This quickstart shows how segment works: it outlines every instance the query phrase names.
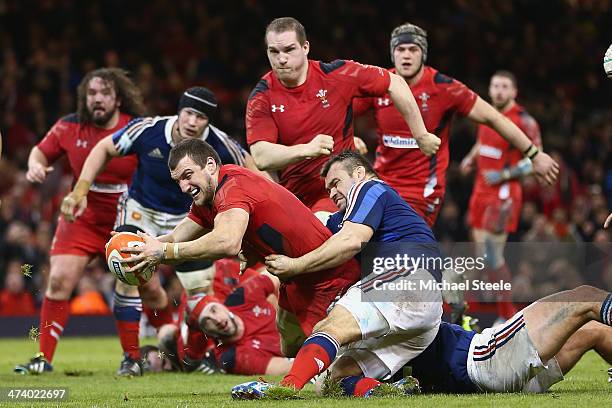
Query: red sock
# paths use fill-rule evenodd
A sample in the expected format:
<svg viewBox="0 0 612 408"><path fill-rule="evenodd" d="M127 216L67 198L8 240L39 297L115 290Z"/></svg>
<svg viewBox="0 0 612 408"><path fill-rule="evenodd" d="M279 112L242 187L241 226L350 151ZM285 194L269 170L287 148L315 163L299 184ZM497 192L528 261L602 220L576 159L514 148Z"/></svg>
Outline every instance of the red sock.
<svg viewBox="0 0 612 408"><path fill-rule="evenodd" d="M508 320L517 313L517 309L512 302L497 302L496 307L497 305L497 314L506 320Z"/></svg>
<svg viewBox="0 0 612 408"><path fill-rule="evenodd" d="M120 340L121 345L124 352L126 354L132 359L135 360L140 359L139 342L139 322L130 321L126 321L116 320L116 325Z"/></svg>
<svg viewBox="0 0 612 408"><path fill-rule="evenodd" d="M52 361L57 344L67 322L69 315L69 304L68 300L54 300L50 299L45 296L42 306L40 318L40 350L49 362Z"/></svg>
<svg viewBox="0 0 612 408"><path fill-rule="evenodd" d="M512 291L500 291L497 298L497 314L501 317L507 320L511 318L515 313L516 315L517 310L512 302ZM492 282L499 282L502 280L506 282L511 282L512 278L511 273L509 269L505 263L502 266L493 271L492 276Z"/></svg>
<svg viewBox="0 0 612 408"><path fill-rule="evenodd" d="M139 342L139 333L141 310L141 300L139 296L134 297L130 296L121 295L115 292L113 311L116 321L116 325L123 351L133 360L140 359Z"/></svg>
<svg viewBox="0 0 612 408"><path fill-rule="evenodd" d="M163 309L154 309L147 306L143 304L143 311L146 315L150 324L157 330L165 324L171 324L174 322L172 310L173 310L170 300L167 304Z"/></svg>
<svg viewBox="0 0 612 408"><path fill-rule="evenodd" d="M305 342L298 353L293 363L291 370L283 379L280 384L284 386L289 386L298 389L302 389L309 380L326 369L332 363L336 356L339 346L336 340L326 333L319 332L310 336Z"/></svg>
<svg viewBox="0 0 612 408"><path fill-rule="evenodd" d="M381 384L381 382L373 378L363 377L356 382L353 395L356 396L363 397L366 393L375 388Z"/></svg>

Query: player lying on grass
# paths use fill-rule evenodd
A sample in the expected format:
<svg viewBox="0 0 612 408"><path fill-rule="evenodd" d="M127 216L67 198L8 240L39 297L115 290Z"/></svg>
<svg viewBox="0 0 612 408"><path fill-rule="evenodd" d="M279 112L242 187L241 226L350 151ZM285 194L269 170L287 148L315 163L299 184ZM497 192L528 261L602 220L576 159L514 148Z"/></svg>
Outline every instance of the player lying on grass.
<svg viewBox="0 0 612 408"><path fill-rule="evenodd" d="M575 289L559 292L537 301L516 314L505 325L486 329L481 333L466 331L459 326L443 322L433 343L421 354L407 364L425 392L465 393L484 392L545 392L568 372L588 350L594 350L608 362L612 362L612 294L591 286L581 286ZM383 387L378 379L355 375L345 356L340 356L330 368L327 380L323 380L321 392L326 395L374 396L391 387ZM251 397L258 395L265 397L271 388L259 382L258 387L251 386Z"/></svg>
<svg viewBox="0 0 612 408"><path fill-rule="evenodd" d="M440 281L440 271L436 270L393 268L382 274L368 273L339 300L326 318L315 327L314 334L308 338L300 350L288 375L282 381L280 385L298 391L312 378L323 371L333 362L340 347L344 347L345 363L343 368L352 374L386 379L393 375L406 363L426 349L433 340L438 330L442 309L440 292L434 289L378 291L376 282L388 284L416 283L422 281ZM341 211L330 218L330 227L334 230L334 222L342 225L339 231L318 248L298 258L291 258L281 255L271 255L266 258L266 267L283 281L337 265L361 252L362 260L369 254L375 257L390 257L396 250L410 258L424 256L439 257L438 245L428 225L393 189L378 179L370 164L358 153L347 151L330 159L324 166L322 172L330 197ZM231 393L236 398L250 398L253 388L237 386ZM372 254L362 251L362 242L377 243ZM255 388L267 387L267 383L256 383ZM397 243L403 243L398 250Z"/></svg>
<svg viewBox="0 0 612 408"><path fill-rule="evenodd" d="M213 341L199 343L201 347L197 350L185 349L182 345L186 343L179 325L167 325L162 328L158 336L163 355L173 359L173 365L180 370L184 370L190 363L194 352L202 354L196 357L196 361L202 361L206 352L209 356L198 370L205 373L225 372L231 374L254 375L260 374L273 375L285 375L289 370L293 361L282 355L280 347L280 336L275 324L276 314L274 305L268 301L268 297L276 295L280 283L277 278L264 272L245 281L237 287L224 299L208 295L195 295L188 300L188 316L185 323L191 330L200 330Z"/></svg>

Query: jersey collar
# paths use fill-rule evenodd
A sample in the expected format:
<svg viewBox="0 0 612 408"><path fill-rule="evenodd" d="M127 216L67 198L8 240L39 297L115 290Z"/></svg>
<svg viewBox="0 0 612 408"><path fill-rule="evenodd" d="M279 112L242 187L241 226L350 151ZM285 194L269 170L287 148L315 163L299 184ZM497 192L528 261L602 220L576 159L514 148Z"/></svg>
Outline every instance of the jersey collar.
<svg viewBox="0 0 612 408"><path fill-rule="evenodd" d="M174 125L178 118L176 114L175 116L170 117L166 123L164 130L166 140L169 145L173 147L175 144L172 138L172 129ZM210 132L211 123L205 129L202 135L201 140L206 141Z"/></svg>
<svg viewBox="0 0 612 408"><path fill-rule="evenodd" d="M167 142L170 146L174 146L175 144L172 138L172 129L174 125L175 122L177 121L178 117L176 114L175 116L171 116L166 123L164 130L165 136Z"/></svg>

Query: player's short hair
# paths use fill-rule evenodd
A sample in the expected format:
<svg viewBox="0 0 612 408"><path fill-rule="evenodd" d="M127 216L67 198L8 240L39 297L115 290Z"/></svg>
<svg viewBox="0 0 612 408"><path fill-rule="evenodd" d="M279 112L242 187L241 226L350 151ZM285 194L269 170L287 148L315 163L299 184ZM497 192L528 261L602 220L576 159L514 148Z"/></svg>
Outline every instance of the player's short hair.
<svg viewBox="0 0 612 408"><path fill-rule="evenodd" d="M277 18L270 22L267 27L265 33L265 37L270 32L281 33L289 31L295 31L297 39L300 45L304 45L307 40L306 32L304 26L296 19L292 17L280 17L282 18Z"/></svg>
<svg viewBox="0 0 612 408"><path fill-rule="evenodd" d="M221 165L221 160L218 154L211 145L200 139L187 138L176 144L169 152L168 166L170 170L174 170L180 160L187 156L196 164L203 168L204 168L209 157L212 157L217 165Z"/></svg>
<svg viewBox="0 0 612 408"><path fill-rule="evenodd" d="M346 171L350 174L359 166L363 166L366 170L366 174L378 177L378 175L369 161L362 155L354 151L346 150L330 158L323 166L321 170L321 177L325 178L327 175L332 165L336 163L341 163L344 167Z"/></svg>
<svg viewBox="0 0 612 408"><path fill-rule="evenodd" d="M498 76L510 79L515 89L518 89L517 79L515 75L511 72L507 70L497 70L491 77Z"/></svg>
<svg viewBox="0 0 612 408"><path fill-rule="evenodd" d="M128 71L118 68L101 68L88 72L77 87L77 115L81 123L91 123L93 119L91 114L87 108L86 99L89 82L96 77L112 85L116 93L118 101L121 101L121 112L137 117L141 117L146 115L146 110L140 90L129 77Z"/></svg>

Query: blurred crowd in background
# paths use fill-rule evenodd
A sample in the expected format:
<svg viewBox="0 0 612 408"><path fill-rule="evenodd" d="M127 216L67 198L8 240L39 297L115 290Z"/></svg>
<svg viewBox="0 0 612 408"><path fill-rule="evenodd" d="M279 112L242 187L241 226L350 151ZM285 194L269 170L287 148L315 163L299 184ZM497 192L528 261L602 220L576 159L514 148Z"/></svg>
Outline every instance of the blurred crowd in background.
<svg viewBox="0 0 612 408"><path fill-rule="evenodd" d="M44 185L30 185L25 179L28 153L58 118L75 110L75 88L87 71L107 65L128 69L143 93L150 115L174 114L180 93L189 86L202 85L214 90L221 105L214 123L245 144L244 113L246 98L262 74L269 70L263 37L264 28L273 17L293 15L305 25L311 46L310 58L327 61L342 58L387 67L391 66L388 42L391 29L407 20L429 31L428 64L463 82L487 99L488 79L495 70L506 69L515 73L519 82L519 100L540 123L545 148L562 166L557 184L544 189L531 179L525 180L525 202L519 231L509 239L515 241L593 242L605 249L611 235L601 227L612 204L612 104L609 97L612 84L603 74L602 59L609 42L609 23L612 19L612 0L491 1L485 0L455 0L443 2L409 2L341 0L314 0L284 9L279 2L246 0L241 1L155 0L148 1L0 0L0 121L4 150L0 164L0 314L32 314L43 294L49 251L59 205L72 180L64 163L58 163ZM449 169L447 195L435 231L440 241L469 241L465 216L473 179L460 176L457 165L474 143L475 127L459 117L454 124L450 146L452 163ZM72 306L74 313L108 313L113 281L101 262L94 262L79 285ZM556 290L577 286L586 280L575 265L555 263L535 266L521 261L515 271L516 284L524 291L535 291L543 267L554 279ZM374 152L375 137L371 119L358 119L356 130ZM606 256L594 283L612 288L612 265Z"/></svg>

